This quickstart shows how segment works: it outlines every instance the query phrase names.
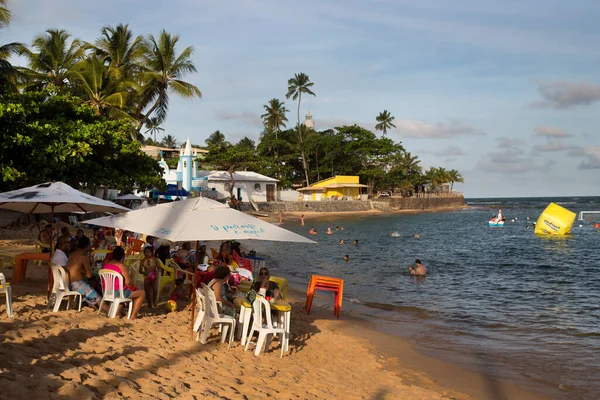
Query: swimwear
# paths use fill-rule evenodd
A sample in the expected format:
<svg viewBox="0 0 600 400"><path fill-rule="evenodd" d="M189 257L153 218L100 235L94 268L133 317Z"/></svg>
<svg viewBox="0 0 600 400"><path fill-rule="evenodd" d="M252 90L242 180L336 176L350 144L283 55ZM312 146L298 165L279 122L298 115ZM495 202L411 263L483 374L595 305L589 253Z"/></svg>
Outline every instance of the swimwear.
<svg viewBox="0 0 600 400"><path fill-rule="evenodd" d="M81 294L85 302L91 306L97 306L103 298L85 281L81 280L79 281L75 281L70 283L71 290L75 291Z"/></svg>

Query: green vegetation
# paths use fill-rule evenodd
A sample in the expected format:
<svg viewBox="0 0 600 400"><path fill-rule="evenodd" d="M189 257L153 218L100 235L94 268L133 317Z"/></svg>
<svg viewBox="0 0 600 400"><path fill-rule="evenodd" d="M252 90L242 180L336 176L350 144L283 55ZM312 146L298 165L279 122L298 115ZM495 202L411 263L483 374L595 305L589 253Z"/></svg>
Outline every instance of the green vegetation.
<svg viewBox="0 0 600 400"><path fill-rule="evenodd" d="M382 131L382 132L384 136L387 134L387 130L391 128L395 128L397 127L393 124L393 120L396 118L393 116L391 116L390 112L386 110L383 110L385 111L379 113L379 114L376 118L377 123L375 127L376 130Z"/></svg>
<svg viewBox="0 0 600 400"><path fill-rule="evenodd" d="M125 120L113 120L96 114L96 110L83 103L81 99L68 95L53 95L35 92L5 96L0 103L0 144L3 150L0 156L0 167L3 171L0 192L48 181L63 181L78 189L84 184L89 187L108 186L132 190L135 186L142 190L162 185L161 170L156 161L142 152L139 143L131 140L133 126Z"/></svg>

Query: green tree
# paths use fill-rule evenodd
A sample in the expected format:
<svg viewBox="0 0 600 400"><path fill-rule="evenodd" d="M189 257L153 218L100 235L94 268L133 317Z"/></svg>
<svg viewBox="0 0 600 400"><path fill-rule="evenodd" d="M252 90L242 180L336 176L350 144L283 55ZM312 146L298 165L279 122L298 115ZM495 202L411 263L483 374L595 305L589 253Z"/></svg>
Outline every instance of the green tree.
<svg viewBox="0 0 600 400"><path fill-rule="evenodd" d="M314 83L310 81L309 76L302 72L294 74L294 77L288 80L288 91L285 98L291 98L295 101L298 100L297 125L297 129L304 172L307 186L310 186L309 172L304 145L304 139L302 133L300 121L300 109L302 94L316 96L314 92L311 89Z"/></svg>
<svg viewBox="0 0 600 400"><path fill-rule="evenodd" d="M447 177L451 184L450 189L451 193L453 190L453 184L456 182L460 183L464 183L464 179L460 173L456 170L453 169L449 171Z"/></svg>
<svg viewBox="0 0 600 400"><path fill-rule="evenodd" d="M290 111L285 107L285 103L276 98L274 98L269 101L269 103L263 106L265 110L265 114L262 114L261 117L263 119L263 123L266 129L271 132L274 132L277 139L277 133L281 130L282 126L285 129L287 120L286 113Z"/></svg>
<svg viewBox="0 0 600 400"><path fill-rule="evenodd" d="M25 93L7 96L0 103L0 141L3 151L0 155L0 167L2 171L1 191L10 190L46 181L62 181L79 188L82 184L92 187L103 185L123 189L131 189L135 186L141 190L164 184L161 170L156 161L142 152L139 143L131 141L133 126L129 123L99 116L80 99L69 95L50 95L46 93Z"/></svg>
<svg viewBox="0 0 600 400"><path fill-rule="evenodd" d="M166 135L161 141L161 143L164 147L171 148L177 148L178 144L177 139L173 136L169 134L170 135Z"/></svg>
<svg viewBox="0 0 600 400"><path fill-rule="evenodd" d="M189 46L178 55L176 47L180 36L168 33L163 29L157 38L151 35L144 43L143 50L143 60L142 64L143 70L138 76L141 83L141 90L137 106L136 117L138 121L138 132L140 132L147 119L154 115L160 120L164 122L169 106L169 96L171 92L181 97L186 98L202 97L199 89L192 84L182 80L185 75L192 72L196 72L196 68L191 58L193 51L193 47Z"/></svg>
<svg viewBox="0 0 600 400"><path fill-rule="evenodd" d="M154 136L154 142L157 142L157 133L161 133L165 131L163 127L161 126L162 122L159 119L155 117L150 117L146 122L146 127L147 129L145 133L150 135L151 138L153 134Z"/></svg>
<svg viewBox="0 0 600 400"><path fill-rule="evenodd" d="M32 43L33 51L27 49L25 52L28 62L29 69L22 69L26 80L25 86L28 91L37 91L46 88L58 91L60 93L65 93L73 80L76 78L76 71L77 65L85 56L84 49L78 39L70 40L71 36L69 33L63 30L49 29L44 34L36 36Z"/></svg>
<svg viewBox="0 0 600 400"><path fill-rule="evenodd" d="M12 16L10 11L7 6L9 1L5 0L0 0L0 28L10 23Z"/></svg>
<svg viewBox="0 0 600 400"><path fill-rule="evenodd" d="M115 79L111 77L109 68L97 56L91 56L81 61L74 69L74 73L72 76L72 83L76 92L88 105L94 109L97 115L111 116L115 119L124 119L133 121L133 118L122 109L125 107L127 94L125 82L118 83Z"/></svg>
<svg viewBox="0 0 600 400"><path fill-rule="evenodd" d="M382 131L384 136L386 135L388 129L397 127L393 124L393 120L396 118L393 116L391 116L390 112L386 110L382 111L384 112L380 112L376 119L378 122L375 127L376 130Z"/></svg>
<svg viewBox="0 0 600 400"><path fill-rule="evenodd" d="M202 164L208 167L226 171L230 177L229 193L232 198L235 185L234 172L247 169L254 167L258 160L254 147L254 142L248 138L243 138L237 145L231 145L228 141L223 141L219 144L210 143L208 148L209 152L204 158L197 161Z"/></svg>
<svg viewBox="0 0 600 400"><path fill-rule="evenodd" d="M132 79L135 75L141 71L141 64L143 53L143 37L140 35L135 37L128 25L119 24L115 27L106 26L101 29L101 37L96 40L94 44L87 44L86 47L91 49L94 54L101 59L107 65L110 77L117 82Z"/></svg>
<svg viewBox="0 0 600 400"><path fill-rule="evenodd" d="M214 132L205 140L206 145L210 148L212 146L220 147L223 145L230 145L230 143L226 141L225 136L225 135L218 130Z"/></svg>

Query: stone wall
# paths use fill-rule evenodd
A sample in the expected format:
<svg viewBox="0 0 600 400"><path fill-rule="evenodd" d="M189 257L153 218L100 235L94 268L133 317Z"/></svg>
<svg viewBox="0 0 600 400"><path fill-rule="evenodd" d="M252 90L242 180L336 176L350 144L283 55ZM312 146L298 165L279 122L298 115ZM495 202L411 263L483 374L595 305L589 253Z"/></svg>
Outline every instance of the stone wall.
<svg viewBox="0 0 600 400"><path fill-rule="evenodd" d="M339 200L323 201L308 201L310 202L296 201L257 203L258 207L261 212L356 212L362 211L377 210L385 212L390 212L402 210L429 210L447 208L456 208L464 206L464 197L438 197L434 198L402 198L380 199L373 201L343 201Z"/></svg>

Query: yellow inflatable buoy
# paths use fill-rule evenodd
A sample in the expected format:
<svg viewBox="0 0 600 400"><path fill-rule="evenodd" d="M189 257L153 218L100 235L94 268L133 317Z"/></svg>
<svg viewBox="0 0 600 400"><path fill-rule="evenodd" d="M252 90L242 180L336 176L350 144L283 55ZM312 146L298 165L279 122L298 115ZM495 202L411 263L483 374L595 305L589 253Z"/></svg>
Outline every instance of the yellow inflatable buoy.
<svg viewBox="0 0 600 400"><path fill-rule="evenodd" d="M576 214L554 203L550 203L548 207L544 210L538 219L535 228L535 234L547 235L549 234L556 235L564 235L569 233L576 218Z"/></svg>

